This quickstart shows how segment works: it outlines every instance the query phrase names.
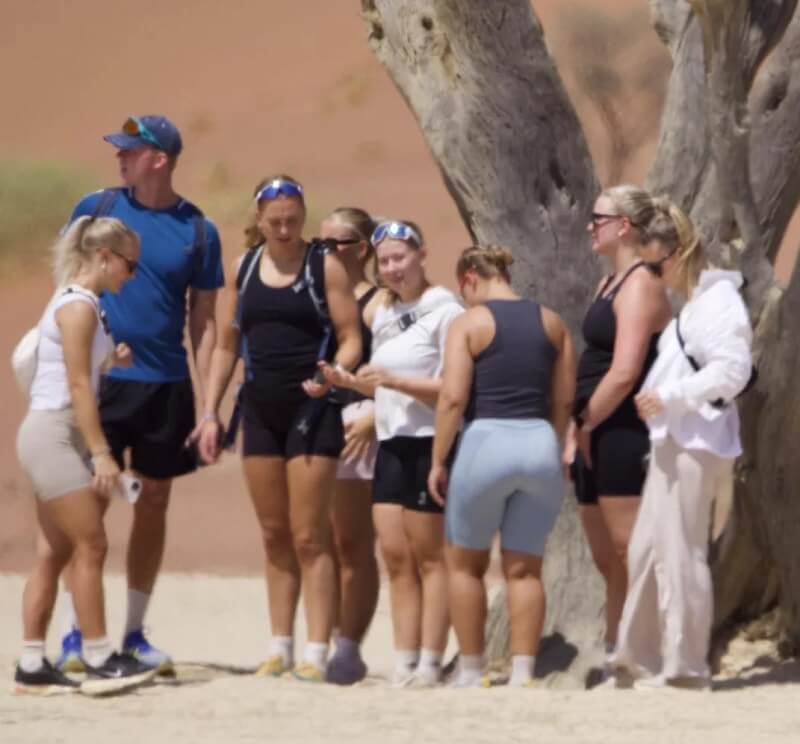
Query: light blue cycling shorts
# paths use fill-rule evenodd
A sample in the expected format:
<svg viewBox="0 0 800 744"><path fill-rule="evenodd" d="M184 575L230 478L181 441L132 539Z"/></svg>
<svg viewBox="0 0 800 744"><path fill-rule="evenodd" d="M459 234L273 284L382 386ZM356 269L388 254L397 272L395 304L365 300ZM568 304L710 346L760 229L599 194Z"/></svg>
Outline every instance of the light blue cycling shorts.
<svg viewBox="0 0 800 744"><path fill-rule="evenodd" d="M502 549L542 556L546 539L558 516L564 492L564 488L557 437L550 423L543 419L476 419L467 425L462 435L448 485L445 512L446 536L451 544L469 549L489 550L494 533L500 530Z"/></svg>

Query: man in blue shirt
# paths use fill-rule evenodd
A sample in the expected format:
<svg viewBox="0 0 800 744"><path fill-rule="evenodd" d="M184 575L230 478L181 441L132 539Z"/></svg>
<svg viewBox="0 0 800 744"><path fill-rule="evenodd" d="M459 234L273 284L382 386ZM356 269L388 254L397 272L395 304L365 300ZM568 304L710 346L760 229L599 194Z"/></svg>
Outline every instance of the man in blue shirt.
<svg viewBox="0 0 800 744"><path fill-rule="evenodd" d="M177 128L164 116L129 117L121 131L103 138L116 147L123 189L98 191L83 198L75 208L70 221L84 215L116 217L140 235L141 254L135 278L117 295L103 296L102 301L115 342L126 342L133 351L133 367L112 369L102 382L99 394L102 425L115 456L122 466L124 451L130 452L130 467L143 480L141 494L135 505L127 559L128 613L122 651L170 675L173 671L170 657L148 643L143 632L144 615L160 568L165 543L166 513L173 478L195 470L196 459L185 443L195 424L195 397L202 410L202 395L216 338L215 313L216 290L223 285L220 239L213 223L205 219L199 209L176 193L171 179L183 144ZM71 601L67 601L68 615L58 666L63 670L81 670L81 640ZM193 391L183 339L188 307L189 336L200 388Z"/></svg>

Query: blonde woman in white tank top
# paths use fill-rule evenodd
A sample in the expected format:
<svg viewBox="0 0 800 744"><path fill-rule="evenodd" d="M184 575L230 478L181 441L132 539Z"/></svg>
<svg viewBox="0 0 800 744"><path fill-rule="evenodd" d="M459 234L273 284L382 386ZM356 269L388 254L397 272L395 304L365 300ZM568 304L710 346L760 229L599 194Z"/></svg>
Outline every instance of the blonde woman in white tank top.
<svg viewBox="0 0 800 744"><path fill-rule="evenodd" d="M37 496L38 533L36 563L23 591L23 646L14 680L18 692L45 694L72 691L78 684L53 668L44 656L47 627L54 606L59 575L72 560L76 611L85 639L84 650L89 678L83 691L106 692L136 685L153 674L137 662L114 653L106 635L102 574L107 547L103 518L111 492L119 486L120 468L112 457L100 423L95 392L104 363L130 364L130 352L123 344L116 347L106 331L98 297L103 291L118 292L135 271L139 252L138 236L116 219L84 217L74 222L55 246L55 272L59 288L40 319L36 371L30 387L30 407L17 436L17 453Z"/></svg>

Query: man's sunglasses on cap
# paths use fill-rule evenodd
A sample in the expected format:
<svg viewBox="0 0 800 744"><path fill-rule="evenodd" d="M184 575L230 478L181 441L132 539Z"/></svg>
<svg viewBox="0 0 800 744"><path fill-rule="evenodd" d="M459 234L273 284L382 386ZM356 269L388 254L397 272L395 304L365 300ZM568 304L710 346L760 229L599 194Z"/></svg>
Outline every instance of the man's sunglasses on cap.
<svg viewBox="0 0 800 744"><path fill-rule="evenodd" d="M162 145L155 136L141 120L135 116L130 116L124 123L122 127L122 132L127 135L133 137L137 137L145 141L160 150L164 149Z"/></svg>
<svg viewBox="0 0 800 744"><path fill-rule="evenodd" d="M372 233L371 239L371 243L376 246L385 239L395 239L403 241L412 241L418 246L422 246L422 240L420 234L412 227L403 222L391 221L387 221L379 224Z"/></svg>
<svg viewBox="0 0 800 744"><path fill-rule="evenodd" d="M256 202L275 199L282 195L289 197L298 197L303 200L303 188L298 184L291 181L280 179L275 179L263 187L256 196Z"/></svg>

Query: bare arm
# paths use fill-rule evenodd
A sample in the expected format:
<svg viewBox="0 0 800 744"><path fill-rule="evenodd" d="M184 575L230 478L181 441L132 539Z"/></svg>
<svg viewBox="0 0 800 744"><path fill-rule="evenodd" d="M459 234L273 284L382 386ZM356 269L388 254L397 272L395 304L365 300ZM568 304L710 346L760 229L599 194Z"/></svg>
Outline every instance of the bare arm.
<svg viewBox="0 0 800 744"><path fill-rule="evenodd" d="M543 325L548 336L556 349L557 355L552 372L550 418L559 439L563 444L565 443L571 418L576 386L576 361L574 347L568 330L560 317L552 311L543 307L542 312Z"/></svg>
<svg viewBox="0 0 800 744"><path fill-rule="evenodd" d="M436 406L435 431L432 454L432 465L443 465L455 441L465 409L467 405L474 373L474 359L469 347L469 330L470 314L468 313L454 320L448 332L445 350L443 375L440 382L440 389Z"/></svg>
<svg viewBox="0 0 800 744"><path fill-rule="evenodd" d="M362 358L362 349L359 310L347 272L336 254L326 254L325 259L325 290L331 321L336 335L338 348L334 363L348 370L354 369Z"/></svg>
<svg viewBox="0 0 800 744"><path fill-rule="evenodd" d="M212 354L216 343L217 331L215 312L216 307L217 289L202 290L192 287L189 291L189 335L195 366L197 371L199 391L197 397L202 407L204 403L204 397L207 393L208 380Z"/></svg>
<svg viewBox="0 0 800 744"><path fill-rule="evenodd" d="M600 382L582 413L584 421L583 432L592 430L614 412L626 396L630 394L641 374L652 336L661 330L669 315L668 303L662 283L646 271L637 271L621 289L614 302L617 329L611 366Z"/></svg>

